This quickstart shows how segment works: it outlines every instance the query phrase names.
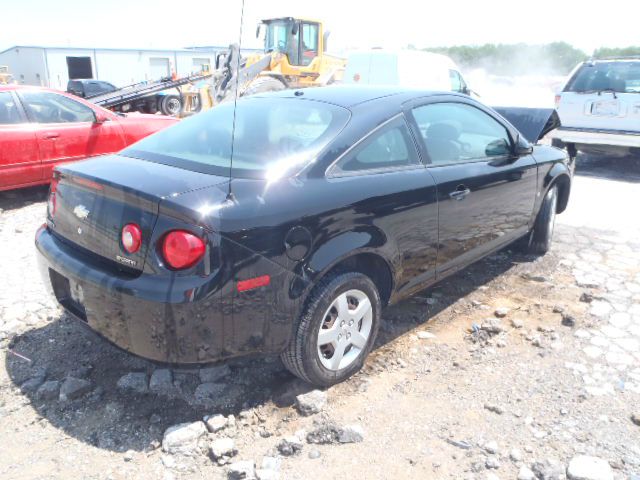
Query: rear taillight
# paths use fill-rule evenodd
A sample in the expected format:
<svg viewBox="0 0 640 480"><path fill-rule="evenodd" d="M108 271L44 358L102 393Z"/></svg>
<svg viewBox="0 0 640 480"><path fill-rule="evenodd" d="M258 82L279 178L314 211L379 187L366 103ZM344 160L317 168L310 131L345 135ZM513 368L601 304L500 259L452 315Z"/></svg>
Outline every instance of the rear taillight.
<svg viewBox="0 0 640 480"><path fill-rule="evenodd" d="M176 230L170 232L164 236L161 247L163 257L169 267L175 269L183 269L188 268L196 264L204 255L206 248L205 243L198 237L187 231L180 230Z"/></svg>
<svg viewBox="0 0 640 480"><path fill-rule="evenodd" d="M142 232L140 227L136 224L131 223L124 226L121 233L121 239L123 247L127 252L131 254L136 252L140 249L142 242Z"/></svg>
<svg viewBox="0 0 640 480"><path fill-rule="evenodd" d="M57 193L56 193L58 182L58 178L53 178L50 185L49 195L47 205L49 216L53 218L55 214L57 206Z"/></svg>
<svg viewBox="0 0 640 480"><path fill-rule="evenodd" d="M558 109L560 105L561 97L561 95L557 94L555 96L555 108Z"/></svg>

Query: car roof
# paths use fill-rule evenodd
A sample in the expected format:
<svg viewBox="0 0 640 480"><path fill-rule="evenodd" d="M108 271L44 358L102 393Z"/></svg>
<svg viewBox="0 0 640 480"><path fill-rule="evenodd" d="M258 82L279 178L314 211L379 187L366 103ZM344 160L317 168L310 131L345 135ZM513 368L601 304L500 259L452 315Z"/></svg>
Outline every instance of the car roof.
<svg viewBox="0 0 640 480"><path fill-rule="evenodd" d="M7 85L0 85L0 91L23 90L41 90L45 91L60 92L57 90L46 87L34 86L29 85L13 84L9 84Z"/></svg>
<svg viewBox="0 0 640 480"><path fill-rule="evenodd" d="M388 98L393 97L394 103L403 103L414 98L445 94L450 95L454 92L440 92L424 90L404 88L396 86L337 85L318 88L309 88L294 90L286 90L264 94L254 95L254 97L261 97L298 98L319 101L329 103L346 108L351 108L363 103L383 98Z"/></svg>

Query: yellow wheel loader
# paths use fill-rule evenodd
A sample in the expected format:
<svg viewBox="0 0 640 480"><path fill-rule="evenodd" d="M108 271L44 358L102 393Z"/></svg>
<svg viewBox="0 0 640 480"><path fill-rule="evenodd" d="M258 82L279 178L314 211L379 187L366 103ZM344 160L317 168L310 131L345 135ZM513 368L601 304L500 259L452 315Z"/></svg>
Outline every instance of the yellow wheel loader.
<svg viewBox="0 0 640 480"><path fill-rule="evenodd" d="M324 86L341 80L346 66L346 59L326 54L328 32L324 32L324 25L318 21L284 17L264 20L258 25L256 36L264 35L264 52L241 59L238 45L231 45L228 52L219 55L216 61L216 69L211 72L211 81L209 85L198 92L184 93L188 96L198 95L198 110L210 108L215 105L235 97L285 89Z"/></svg>

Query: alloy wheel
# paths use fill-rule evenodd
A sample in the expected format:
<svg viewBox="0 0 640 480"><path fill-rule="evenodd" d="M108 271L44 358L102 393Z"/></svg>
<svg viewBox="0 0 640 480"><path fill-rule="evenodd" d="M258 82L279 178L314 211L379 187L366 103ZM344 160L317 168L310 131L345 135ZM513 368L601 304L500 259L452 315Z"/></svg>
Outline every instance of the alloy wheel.
<svg viewBox="0 0 640 480"><path fill-rule="evenodd" d="M373 311L371 302L368 296L361 290L353 289L340 294L332 303L325 313L318 335L317 343L319 359L324 367L333 371L338 371L352 364L366 347L372 329Z"/></svg>

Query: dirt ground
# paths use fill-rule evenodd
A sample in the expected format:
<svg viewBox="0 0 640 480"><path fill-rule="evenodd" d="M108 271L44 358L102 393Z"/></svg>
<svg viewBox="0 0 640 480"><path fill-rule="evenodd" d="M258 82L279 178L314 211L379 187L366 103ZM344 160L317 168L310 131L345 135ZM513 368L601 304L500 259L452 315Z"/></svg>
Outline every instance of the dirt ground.
<svg viewBox="0 0 640 480"><path fill-rule="evenodd" d="M586 462L591 478L640 479L640 202L640 161L580 156L568 211L558 217L553 250L543 258L530 258L506 248L413 298L385 309L378 345L359 375L328 390L320 413L303 417L293 404L296 396L312 390L287 373L277 358L235 360L212 369L169 369L119 351L68 316L46 294L35 265L33 234L44 219L46 188L0 193L0 259L3 274L0 302L0 479L153 479L240 478L237 461L249 461L249 479L256 463L258 478L304 479L313 477L338 478L556 479ZM163 439L168 427L216 414L234 417L217 433L200 431L181 453L172 453ZM309 443L310 434L353 426L357 434L347 442ZM218 462L209 447L221 438L230 438L234 445ZM214 384L216 396L202 396L206 385ZM284 439L296 445L294 454L281 446ZM583 455L601 460L590 465Z"/></svg>

